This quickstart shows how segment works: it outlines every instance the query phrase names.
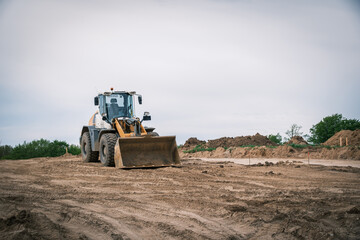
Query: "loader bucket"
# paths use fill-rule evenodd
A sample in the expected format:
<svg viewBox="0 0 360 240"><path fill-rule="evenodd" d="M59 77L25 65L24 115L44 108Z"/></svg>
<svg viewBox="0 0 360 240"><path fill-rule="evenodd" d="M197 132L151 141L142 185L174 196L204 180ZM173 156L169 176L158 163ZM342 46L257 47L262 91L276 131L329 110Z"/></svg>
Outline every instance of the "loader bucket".
<svg viewBox="0 0 360 240"><path fill-rule="evenodd" d="M115 154L114 159L116 168L133 168L154 167L171 166L180 164L180 158L178 152L176 143L175 136L153 137L148 136L144 137L136 137L118 138L115 148Z"/></svg>

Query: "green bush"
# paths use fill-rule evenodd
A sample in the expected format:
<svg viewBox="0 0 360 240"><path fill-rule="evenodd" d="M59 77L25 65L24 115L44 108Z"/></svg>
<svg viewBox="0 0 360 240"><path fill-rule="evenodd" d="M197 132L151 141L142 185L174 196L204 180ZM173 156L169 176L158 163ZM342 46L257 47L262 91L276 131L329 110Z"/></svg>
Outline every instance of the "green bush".
<svg viewBox="0 0 360 240"><path fill-rule="evenodd" d="M68 149L68 153L72 154L73 155L79 155L81 152L81 150L79 146L75 145L71 144L73 145L69 145Z"/></svg>
<svg viewBox="0 0 360 240"><path fill-rule="evenodd" d="M263 145L242 145L237 147L244 148L252 148L259 147L263 147ZM277 148L278 146L267 145L264 147L271 148Z"/></svg>
<svg viewBox="0 0 360 240"><path fill-rule="evenodd" d="M277 144L281 144L282 140L282 136L278 133L275 135L271 135L273 134L268 135L269 140Z"/></svg>
<svg viewBox="0 0 360 240"><path fill-rule="evenodd" d="M257 145L242 145L237 147L246 148L253 148L259 146Z"/></svg>
<svg viewBox="0 0 360 240"><path fill-rule="evenodd" d="M205 147L201 145L197 145L196 147L191 150L183 151L185 153L193 153L203 151L212 151L216 149L217 148L203 148Z"/></svg>
<svg viewBox="0 0 360 240"><path fill-rule="evenodd" d="M74 155L80 154L80 148L75 145L70 145L64 141L60 141L56 140L51 142L51 141L43 139L35 140L29 143L25 142L14 147L7 154L2 156L1 159L25 159L41 157L57 157L62 155L66 153L66 148L68 148L68 152Z"/></svg>

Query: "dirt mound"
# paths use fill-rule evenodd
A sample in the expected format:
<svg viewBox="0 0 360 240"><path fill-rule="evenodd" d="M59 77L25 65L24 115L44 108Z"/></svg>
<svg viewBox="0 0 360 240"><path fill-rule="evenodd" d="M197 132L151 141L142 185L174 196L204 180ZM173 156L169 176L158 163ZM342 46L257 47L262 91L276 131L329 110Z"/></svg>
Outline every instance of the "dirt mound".
<svg viewBox="0 0 360 240"><path fill-rule="evenodd" d="M77 155L75 155L68 153L66 153L58 157L65 158L75 158L81 156L81 154Z"/></svg>
<svg viewBox="0 0 360 240"><path fill-rule="evenodd" d="M248 147L231 147L227 149L219 147L212 151L201 151L193 153L186 153L180 150L179 153L182 158L196 157L197 158L246 158L250 157L265 158L299 158L303 159L308 157L308 153L311 159L347 159L360 160L360 150L357 146L337 147L331 148L319 147L315 148L310 146L300 147L295 148L289 145L281 145L283 146L271 147L264 146Z"/></svg>
<svg viewBox="0 0 360 240"><path fill-rule="evenodd" d="M353 131L349 130L343 130L336 133L324 143L323 144L323 145L334 146L339 146L340 144L340 138L342 138L342 145L346 145L346 137L348 140L348 145L353 146L359 146L360 144L360 129L358 129Z"/></svg>
<svg viewBox="0 0 360 240"><path fill-rule="evenodd" d="M230 137L223 137L218 139L212 140L207 141L207 145L209 148L226 147L224 148L243 146L249 145L264 146L276 146L277 144L269 140L267 137L258 133L253 136L239 136L234 138Z"/></svg>
<svg viewBox="0 0 360 240"><path fill-rule="evenodd" d="M360 149L356 147L352 146L351 147L331 148L333 149L322 148L321 150L319 149L317 153L310 153L310 157L313 156L318 158L327 159L349 159L360 160Z"/></svg>
<svg viewBox="0 0 360 240"><path fill-rule="evenodd" d="M199 140L195 137L192 137L190 138L185 142L184 147L194 146L201 145L206 143L206 141Z"/></svg>
<svg viewBox="0 0 360 240"><path fill-rule="evenodd" d="M340 147L318 146L315 147L310 145L300 136L293 137L290 141L281 146L272 142L266 136L260 135L258 132L255 136L228 137L224 137L217 139L205 141L198 140L197 138L191 138L187 140L183 148L179 149L179 153L181 157L214 158L245 158L249 157L272 158L306 158L308 157L316 159L347 159L360 160L360 134L360 130L354 131L342 131L336 134L324 144L335 146L340 144L336 140L339 136L343 136L343 144L345 145L344 135L348 137L349 146ZM204 145L203 148L208 151L197 151L189 152L185 150L192 150L197 145ZM327 144L334 138L335 143ZM291 147L287 144L296 144ZM303 145L301 146L294 146L296 145Z"/></svg>
<svg viewBox="0 0 360 240"><path fill-rule="evenodd" d="M302 138L304 137L299 136L295 136L293 137L287 142L284 144L291 144L304 145L308 145L308 143Z"/></svg>

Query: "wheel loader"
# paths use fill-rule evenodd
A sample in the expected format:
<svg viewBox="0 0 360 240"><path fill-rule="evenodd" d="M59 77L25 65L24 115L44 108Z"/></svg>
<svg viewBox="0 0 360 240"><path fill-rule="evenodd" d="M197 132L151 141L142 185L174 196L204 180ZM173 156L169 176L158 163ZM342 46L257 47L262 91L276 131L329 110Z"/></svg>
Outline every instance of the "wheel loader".
<svg viewBox="0 0 360 240"><path fill-rule="evenodd" d="M112 87L110 92L104 92L99 94L94 99L95 106L98 106L98 111L91 117L87 126L83 126L80 139L81 152L83 161L88 162L95 162L99 160L99 155L101 163L105 166L120 168L137 168L156 167L180 165L180 158L177 149L176 140L175 136L159 136L152 127L144 127L141 122L151 120L150 114L146 111L141 119L135 116L135 103L137 98L139 104L142 104L142 96L136 92L118 91L114 91Z"/></svg>

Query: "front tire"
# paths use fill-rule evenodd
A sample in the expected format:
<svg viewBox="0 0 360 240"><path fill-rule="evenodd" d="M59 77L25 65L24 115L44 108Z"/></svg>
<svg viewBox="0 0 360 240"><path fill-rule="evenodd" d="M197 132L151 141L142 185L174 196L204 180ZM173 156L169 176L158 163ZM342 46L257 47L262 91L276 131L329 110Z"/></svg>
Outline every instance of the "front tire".
<svg viewBox="0 0 360 240"><path fill-rule="evenodd" d="M84 162L96 162L98 161L99 153L98 151L92 151L91 146L91 140L89 132L84 132L81 138L81 152L82 158Z"/></svg>
<svg viewBox="0 0 360 240"><path fill-rule="evenodd" d="M115 166L114 157L115 144L116 144L117 137L115 134L109 133L103 134L100 140L100 159L101 163L105 166L111 167Z"/></svg>

